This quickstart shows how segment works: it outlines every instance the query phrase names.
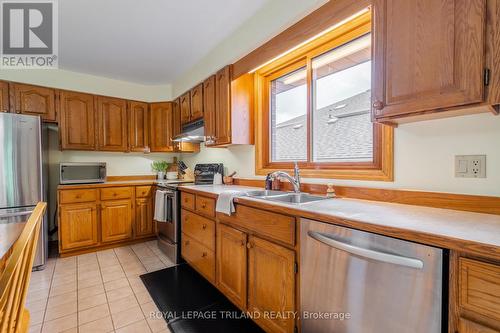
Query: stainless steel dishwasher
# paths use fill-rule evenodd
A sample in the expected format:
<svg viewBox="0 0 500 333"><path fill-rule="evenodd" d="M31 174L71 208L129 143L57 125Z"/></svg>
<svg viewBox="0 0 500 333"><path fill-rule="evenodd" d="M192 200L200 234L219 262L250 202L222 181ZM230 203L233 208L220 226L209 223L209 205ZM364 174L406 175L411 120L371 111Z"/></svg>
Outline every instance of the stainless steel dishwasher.
<svg viewBox="0 0 500 333"><path fill-rule="evenodd" d="M445 254L442 249L361 231L310 220L302 219L300 227L300 265L301 323L302 333L405 333L431 333L444 331L446 323L442 315L446 312L443 294L443 281Z"/></svg>

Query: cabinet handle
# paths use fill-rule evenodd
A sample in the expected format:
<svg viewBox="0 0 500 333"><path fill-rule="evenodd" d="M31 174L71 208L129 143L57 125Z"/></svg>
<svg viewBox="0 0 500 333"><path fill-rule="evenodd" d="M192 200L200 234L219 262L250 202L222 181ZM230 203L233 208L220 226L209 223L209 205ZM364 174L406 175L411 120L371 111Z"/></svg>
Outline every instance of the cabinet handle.
<svg viewBox="0 0 500 333"><path fill-rule="evenodd" d="M205 252L202 253L202 258L203 258L207 257L207 253Z"/></svg>
<svg viewBox="0 0 500 333"><path fill-rule="evenodd" d="M384 106L383 102L379 101L375 101L373 104L373 108L377 110L382 110Z"/></svg>
<svg viewBox="0 0 500 333"><path fill-rule="evenodd" d="M190 244L189 240L185 241L185 244L186 246Z"/></svg>
<svg viewBox="0 0 500 333"><path fill-rule="evenodd" d="M247 244L247 248L250 249L254 246L249 242Z"/></svg>
<svg viewBox="0 0 500 333"><path fill-rule="evenodd" d="M207 227L207 225L205 224L204 225L203 223L202 228L204 231Z"/></svg>
<svg viewBox="0 0 500 333"><path fill-rule="evenodd" d="M241 246L245 246L245 241L242 240L241 242Z"/></svg>
<svg viewBox="0 0 500 333"><path fill-rule="evenodd" d="M202 203L201 207L204 208L206 208L206 203Z"/></svg>

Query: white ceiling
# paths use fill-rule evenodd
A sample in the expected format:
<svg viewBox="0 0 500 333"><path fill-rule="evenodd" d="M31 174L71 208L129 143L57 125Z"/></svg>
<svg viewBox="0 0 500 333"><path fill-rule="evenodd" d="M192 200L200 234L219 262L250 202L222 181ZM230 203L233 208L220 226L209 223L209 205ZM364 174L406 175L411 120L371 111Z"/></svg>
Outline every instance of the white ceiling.
<svg viewBox="0 0 500 333"><path fill-rule="evenodd" d="M273 0L82 0L61 0L59 4L59 65L61 69L90 74L147 85L171 83L198 62L209 52L267 3Z"/></svg>

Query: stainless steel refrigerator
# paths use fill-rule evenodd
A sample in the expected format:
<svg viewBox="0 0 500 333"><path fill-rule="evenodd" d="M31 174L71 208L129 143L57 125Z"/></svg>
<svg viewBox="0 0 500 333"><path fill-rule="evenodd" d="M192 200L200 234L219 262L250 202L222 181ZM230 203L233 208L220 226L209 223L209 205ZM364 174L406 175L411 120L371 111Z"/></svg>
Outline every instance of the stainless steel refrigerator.
<svg viewBox="0 0 500 333"><path fill-rule="evenodd" d="M0 223L13 223L26 221L37 203L41 201L47 201L47 170L45 160L47 155L42 147L46 147L46 130L39 117L7 113L0 113ZM34 261L34 269L41 269L45 265L48 253L47 213L43 220L36 257Z"/></svg>

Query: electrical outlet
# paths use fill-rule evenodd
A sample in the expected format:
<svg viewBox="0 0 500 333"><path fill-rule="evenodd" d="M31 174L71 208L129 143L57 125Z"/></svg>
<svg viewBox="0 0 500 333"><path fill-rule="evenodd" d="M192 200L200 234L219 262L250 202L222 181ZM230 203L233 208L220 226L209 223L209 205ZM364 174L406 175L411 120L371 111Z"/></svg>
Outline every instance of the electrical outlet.
<svg viewBox="0 0 500 333"><path fill-rule="evenodd" d="M455 158L455 177L470 178L486 178L486 155L456 155Z"/></svg>

